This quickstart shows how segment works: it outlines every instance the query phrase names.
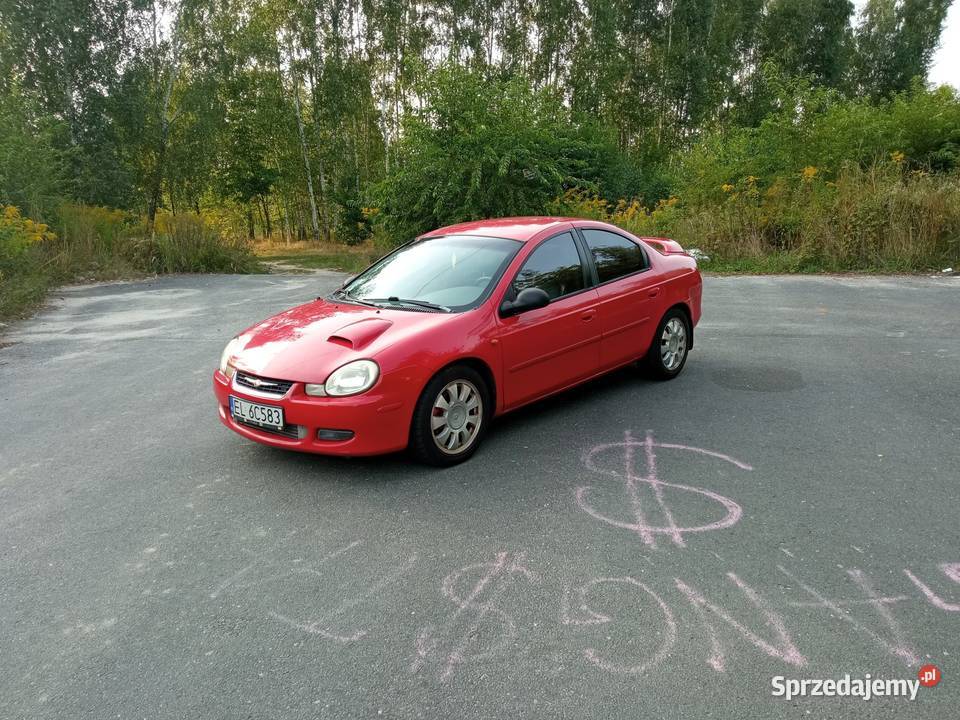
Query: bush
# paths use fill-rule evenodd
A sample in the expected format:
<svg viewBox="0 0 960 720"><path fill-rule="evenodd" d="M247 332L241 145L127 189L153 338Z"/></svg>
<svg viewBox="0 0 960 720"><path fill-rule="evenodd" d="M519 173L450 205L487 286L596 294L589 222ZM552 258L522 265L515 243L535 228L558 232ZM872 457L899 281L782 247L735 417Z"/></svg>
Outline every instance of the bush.
<svg viewBox="0 0 960 720"><path fill-rule="evenodd" d="M128 240L128 253L135 266L143 271L159 273L194 272L250 272L256 269L257 264L249 244L243 239L222 234L213 226L197 215L171 215L157 214L153 233L144 225L137 228Z"/></svg>
<svg viewBox="0 0 960 720"><path fill-rule="evenodd" d="M364 207L358 197L352 196L344 196L338 204L335 216L335 236L337 240L351 246L359 245L371 237L373 230L371 219L376 213L372 209Z"/></svg>
<svg viewBox="0 0 960 720"><path fill-rule="evenodd" d="M782 110L767 117L756 127L740 127L708 134L689 152L680 157L674 191L690 204L721 200L723 185L739 185L752 176L762 192L785 178L793 178L807 167L817 168L819 178L833 179L851 165L868 168L895 155L907 169L948 173L960 167L960 98L955 90L946 86L931 91L919 86L888 101L846 100L829 90L795 87L793 96L784 97Z"/></svg>
<svg viewBox="0 0 960 720"><path fill-rule="evenodd" d="M56 239L46 225L21 216L19 209L13 206L0 207L0 318L16 313L39 302L45 294L49 283L44 246Z"/></svg>
<svg viewBox="0 0 960 720"><path fill-rule="evenodd" d="M10 260L14 260L20 256L31 246L41 242L53 240L56 236L49 230L47 224L36 222L29 218L24 218L17 207L8 205L0 209L0 257Z"/></svg>
<svg viewBox="0 0 960 720"><path fill-rule="evenodd" d="M41 114L34 99L12 82L5 92L0 92L0 204L14 205L29 215L44 217L56 208L68 186L65 177L65 159L62 152L56 149L54 139L59 126L57 122Z"/></svg>
<svg viewBox="0 0 960 720"><path fill-rule="evenodd" d="M957 174L937 175L907 170L902 163L887 161L864 168L852 164L842 168L833 181L823 177L811 166L791 180L780 180L763 191L751 180L726 188L726 201L692 210L677 227L678 240L697 244L718 259L756 259L777 253L789 256L797 270L914 270L954 264L960 254L960 178Z"/></svg>
<svg viewBox="0 0 960 720"><path fill-rule="evenodd" d="M59 208L57 225L60 236L51 248L53 261L62 277L71 277L78 274L86 274L102 279L110 279L127 276L137 270L127 255L126 234L137 222L136 217L126 212L104 207L65 203Z"/></svg>
<svg viewBox="0 0 960 720"><path fill-rule="evenodd" d="M642 205L639 199L626 200L621 199L614 203L584 191L573 189L551 202L548 207L549 214L599 220L613 224L639 236L666 236L672 234L680 216L679 199L673 196L659 201L650 209Z"/></svg>
<svg viewBox="0 0 960 720"><path fill-rule="evenodd" d="M479 218L542 213L550 200L568 188L578 187L600 192L632 181L627 158L618 151L614 135L602 128L573 117L556 92L546 89L535 91L523 79L495 80L459 69L444 69L434 74L428 82L426 111L408 118L401 141L394 147L396 158L389 175L374 194L386 232L398 242L438 226Z"/></svg>
<svg viewBox="0 0 960 720"><path fill-rule="evenodd" d="M668 235L687 247L699 247L711 257L715 267L802 272L867 270L907 271L956 265L960 259L960 174L932 174L907 168L904 161L895 159L863 168L853 164L845 167L830 181L811 165L791 178L780 178L762 190L757 177L749 176L737 184L723 184L718 201L688 205L673 197L648 210L635 201L612 204L582 193L567 193L551 206L560 213L605 220L639 235Z"/></svg>

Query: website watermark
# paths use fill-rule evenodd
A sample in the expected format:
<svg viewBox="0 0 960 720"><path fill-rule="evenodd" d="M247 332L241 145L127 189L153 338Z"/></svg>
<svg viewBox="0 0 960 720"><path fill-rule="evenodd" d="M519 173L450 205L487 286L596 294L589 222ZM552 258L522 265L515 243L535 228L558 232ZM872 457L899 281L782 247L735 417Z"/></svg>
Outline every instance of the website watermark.
<svg viewBox="0 0 960 720"><path fill-rule="evenodd" d="M903 698L911 701L916 699L920 686L933 687L939 683L942 677L940 670L934 665L928 664L920 668L916 679L874 677L869 672L859 677L846 674L841 677L829 678L788 678L779 675L771 678L772 697L782 697L788 700L799 697L847 697L860 698L866 701L876 698Z"/></svg>

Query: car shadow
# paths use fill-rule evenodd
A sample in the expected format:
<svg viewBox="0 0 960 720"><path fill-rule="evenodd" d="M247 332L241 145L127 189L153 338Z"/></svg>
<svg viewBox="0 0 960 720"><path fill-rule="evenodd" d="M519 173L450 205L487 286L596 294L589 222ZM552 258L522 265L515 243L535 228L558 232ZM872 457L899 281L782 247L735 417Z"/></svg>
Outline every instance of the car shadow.
<svg viewBox="0 0 960 720"><path fill-rule="evenodd" d="M304 473L322 473L323 479L338 482L386 483L413 477L421 470L425 473L437 470L417 464L406 451L377 456L344 457L292 451L263 445L257 445L258 454L274 468L285 468L297 474Z"/></svg>
<svg viewBox="0 0 960 720"><path fill-rule="evenodd" d="M531 403L497 418L491 429L490 436L517 429L534 421L540 421L549 416L557 416L558 420L568 413L577 413L586 409L594 409L608 401L616 400L617 395L627 390L646 390L661 384L646 376L643 371L633 366L626 366L541 400Z"/></svg>
<svg viewBox="0 0 960 720"><path fill-rule="evenodd" d="M514 433L543 432L542 423L564 425L570 416L600 409L618 401L628 391L634 401L642 398L664 384L648 378L641 369L627 366L542 400L537 401L497 418L492 424L483 446L475 457L465 463L449 468L439 468L422 465L406 451L371 457L343 457L304 453L265 446L256 446L257 459L275 469L284 468L294 475L314 475L327 481L369 484L428 481L436 482L440 479L459 479L465 473L475 473L491 460L491 451L497 451L498 441Z"/></svg>

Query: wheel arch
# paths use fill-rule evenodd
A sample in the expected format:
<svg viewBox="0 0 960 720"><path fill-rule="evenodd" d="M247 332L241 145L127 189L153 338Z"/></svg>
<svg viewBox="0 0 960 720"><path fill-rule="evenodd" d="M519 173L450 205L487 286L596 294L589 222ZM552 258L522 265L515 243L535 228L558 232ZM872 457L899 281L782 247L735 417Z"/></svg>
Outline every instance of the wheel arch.
<svg viewBox="0 0 960 720"><path fill-rule="evenodd" d="M497 413L499 402L498 389L493 371L489 364L484 360L476 356L464 356L452 360L437 368L425 379L420 390L421 394L435 377L449 368L459 365L464 365L476 371L483 379L487 386L489 395L488 400L491 408L490 417Z"/></svg>
<svg viewBox="0 0 960 720"><path fill-rule="evenodd" d="M689 341L688 350L694 348L694 326L692 320L692 313L688 305L684 302L679 302L669 307L661 318L666 316L670 312L675 309L679 309L685 316L689 335Z"/></svg>
<svg viewBox="0 0 960 720"><path fill-rule="evenodd" d="M451 367L458 365L465 365L479 373L487 385L489 395L488 400L490 402L492 410L490 414L491 418L496 413L498 404L498 390L495 377L491 368L487 362L480 358L475 356L466 356L447 363L436 371L431 377L432 378L441 372Z"/></svg>
<svg viewBox="0 0 960 720"><path fill-rule="evenodd" d="M497 388L494 374L487 362L477 356L466 356L457 358L435 369L425 380L420 389L417 402L418 404L428 386L439 374L452 367L463 365L468 367L479 374L487 386L488 395L487 400L490 408L485 419L489 422L497 413L498 405ZM414 431L416 420L416 404L414 410L411 414L408 432L408 447L413 443Z"/></svg>

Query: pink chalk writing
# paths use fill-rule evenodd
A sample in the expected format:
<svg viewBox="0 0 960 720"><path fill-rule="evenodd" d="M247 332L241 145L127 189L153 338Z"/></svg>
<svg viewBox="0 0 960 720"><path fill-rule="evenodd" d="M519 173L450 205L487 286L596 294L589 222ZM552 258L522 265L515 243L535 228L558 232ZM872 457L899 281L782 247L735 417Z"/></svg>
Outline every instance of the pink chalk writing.
<svg viewBox="0 0 960 720"><path fill-rule="evenodd" d="M783 618L754 590L733 573L729 572L727 576L741 591L750 603L760 612L765 624L777 636L774 642L767 641L738 621L726 610L709 602L701 593L680 579L675 577L675 584L677 588L697 611L700 619L707 631L711 644L711 653L706 662L716 671L723 672L725 668L725 652L718 632L707 616L708 611L726 623L756 648L770 656L797 667L803 667L807 661L794 643L785 625Z"/></svg>
<svg viewBox="0 0 960 720"><path fill-rule="evenodd" d="M960 584L960 563L944 563L939 566L945 575L955 583Z"/></svg>
<svg viewBox="0 0 960 720"><path fill-rule="evenodd" d="M287 569L265 578L261 577L251 581L240 582L266 560L287 540L296 534L295 529L282 540L264 552L253 554L254 561L243 567L219 585L209 595L210 599L215 599L226 591L233 592L263 584L278 581L290 575L303 574L309 574L322 575L318 571L308 568L299 568ZM334 559L358 546L362 545L363 540L354 540L347 545L330 552L318 560L315 565L319 566L330 560Z"/></svg>
<svg viewBox="0 0 960 720"><path fill-rule="evenodd" d="M417 555L411 555L405 563L379 579L362 591L347 598L331 611L324 613L318 618L308 622L301 622L278 612L270 612L269 617L288 626L306 633L343 644L353 643L368 634L366 630L348 631L333 629L332 622L360 604L377 595L413 568L417 560Z"/></svg>
<svg viewBox="0 0 960 720"><path fill-rule="evenodd" d="M595 486L577 487L576 497L579 507L593 517L615 527L624 529L637 534L643 543L652 549L657 548L657 535L664 535L676 546L685 547L684 534L710 531L730 527L738 522L742 513L741 507L734 501L710 490L661 480L658 473L656 449L659 448L692 452L724 461L744 470L752 470L750 466L724 454L690 446L655 442L652 431L647 432L644 441L635 441L628 430L622 443L613 443L596 446L585 455L584 462L587 468L595 472L615 477L622 480L631 520L622 520L607 516L596 509L590 501L591 494L595 492ZM722 518L710 522L684 525L677 523L671 505L667 500L667 492L693 493L714 501L726 511ZM601 464L606 457L615 454L621 458L622 469L615 469ZM635 464L637 451L642 452L645 468L644 474L638 474ZM661 519L655 523L648 519L647 505L653 506ZM641 490L644 486L651 493L653 502L643 500Z"/></svg>
<svg viewBox="0 0 960 720"><path fill-rule="evenodd" d="M638 675L655 666L665 658L676 643L677 629L673 613L665 602L645 584L631 577L618 578L596 578L581 586L578 591L580 617L572 616L569 605L569 589L565 593L561 602L560 621L566 625L591 625L608 623L614 620L609 616L595 611L587 605L587 596L597 586L605 584L621 584L637 588L652 600L658 607L663 620L663 639L659 647L653 655L644 661L629 665L616 663L604 658L596 648L586 648L583 653L588 662L603 670L619 674Z"/></svg>
<svg viewBox="0 0 960 720"><path fill-rule="evenodd" d="M903 571L911 581L922 593L931 604L939 609L949 612L956 612L960 611L960 603L952 603L945 600L935 593L930 587L920 580L908 569L904 568ZM939 566L944 574L955 583L960 584L960 563L944 563Z"/></svg>
<svg viewBox="0 0 960 720"><path fill-rule="evenodd" d="M883 637L862 623L849 612L845 611L837 601L829 599L811 586L803 582L783 567L778 565L779 570L818 602L812 606L828 609L834 617L845 622L872 640L878 645L902 661L909 667L919 663L919 658L904 640L904 633L889 608L891 598L884 598L877 595L867 577L862 571L854 569L847 572L849 576L867 597L867 601L877 612L891 631L892 641Z"/></svg>
<svg viewBox="0 0 960 720"><path fill-rule="evenodd" d="M430 626L422 628L415 641L416 654L410 672L419 672L431 659L439 664L438 677L440 681L447 681L462 664L469 662L476 662L501 654L517 637L516 624L512 616L496 605L510 585L514 576L521 576L529 582L537 582L537 575L525 567L525 554L521 552L511 557L509 552L500 552L492 562L479 563L462 568L444 578L441 588L442 595L454 603L456 608L440 629ZM499 636L484 648L470 652L470 648L482 626L489 626L492 622L498 624ZM462 580L469 580L476 577L466 594L459 589ZM454 632L459 628L463 628L459 634ZM449 646L446 650L442 649L445 644Z"/></svg>

